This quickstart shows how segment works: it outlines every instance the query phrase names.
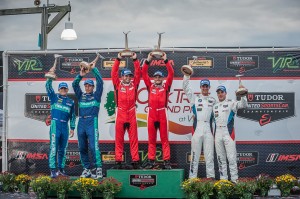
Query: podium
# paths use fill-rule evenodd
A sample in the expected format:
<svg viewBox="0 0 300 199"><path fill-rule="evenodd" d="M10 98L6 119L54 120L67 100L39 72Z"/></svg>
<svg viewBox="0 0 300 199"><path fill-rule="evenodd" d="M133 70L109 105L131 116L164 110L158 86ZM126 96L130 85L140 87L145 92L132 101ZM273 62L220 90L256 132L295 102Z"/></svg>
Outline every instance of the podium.
<svg viewBox="0 0 300 199"><path fill-rule="evenodd" d="M122 191L115 195L115 197L120 198L185 198L184 192L181 188L181 184L184 179L184 169L160 170L117 170L111 169L107 171L107 177L113 177L122 183Z"/></svg>

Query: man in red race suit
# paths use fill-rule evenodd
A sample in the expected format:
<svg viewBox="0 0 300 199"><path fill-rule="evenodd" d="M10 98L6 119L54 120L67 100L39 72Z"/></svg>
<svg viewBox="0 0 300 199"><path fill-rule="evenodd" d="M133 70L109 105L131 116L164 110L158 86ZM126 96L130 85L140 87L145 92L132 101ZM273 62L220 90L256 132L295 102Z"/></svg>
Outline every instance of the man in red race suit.
<svg viewBox="0 0 300 199"><path fill-rule="evenodd" d="M170 160L170 147L168 137L168 128L167 107L169 94L173 79L174 74L174 70L169 62L165 53L162 57L167 68L168 74L167 78L165 83L163 83L164 77L163 73L160 71L156 71L153 76L154 83L152 83L148 74L148 68L153 54L149 53L147 60L145 60L142 70L142 75L149 94L148 115L147 121L148 123L148 161L145 167L147 169L152 169L155 167L156 147L157 134L157 130L159 130L162 145L164 165L164 169L171 169Z"/></svg>
<svg viewBox="0 0 300 199"><path fill-rule="evenodd" d="M118 74L120 62L122 58L120 52L117 59L116 59L112 68L111 75L114 87L115 93L116 111L115 134L115 161L116 165L112 168L117 169L122 169L127 168L122 165L122 158L124 147L124 136L126 129L128 132L130 145L130 149L132 160L132 169L139 169L140 167L139 163L138 144L137 122L136 117L136 106L137 90L139 86L140 80L140 73L141 73L139 60L138 60L135 52L132 57L134 65L134 76L130 69L124 69L121 73L121 81Z"/></svg>

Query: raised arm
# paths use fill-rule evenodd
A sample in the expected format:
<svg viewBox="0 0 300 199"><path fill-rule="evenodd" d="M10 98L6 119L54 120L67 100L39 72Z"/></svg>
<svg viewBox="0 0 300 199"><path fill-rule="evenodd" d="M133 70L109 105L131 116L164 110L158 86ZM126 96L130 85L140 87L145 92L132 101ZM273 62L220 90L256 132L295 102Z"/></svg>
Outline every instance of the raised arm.
<svg viewBox="0 0 300 199"><path fill-rule="evenodd" d="M80 99L82 95L82 91L79 84L83 77L79 74L75 77L75 78L73 82L72 81L72 86L76 96L77 96L78 99Z"/></svg>
<svg viewBox="0 0 300 199"><path fill-rule="evenodd" d="M242 99L239 101L233 101L232 106L233 107L231 107L234 112L237 112L238 109L246 108L248 106L247 97L245 96L240 98Z"/></svg>
<svg viewBox="0 0 300 199"><path fill-rule="evenodd" d="M148 73L148 69L151 59L151 57L150 52L146 61L145 59L142 69L142 76L144 81L147 88L148 89L149 89L151 85L151 81L149 76Z"/></svg>
<svg viewBox="0 0 300 199"><path fill-rule="evenodd" d="M96 79L96 90L94 94L96 101L97 99L100 103L101 99L101 98L103 90L103 80L99 71L96 67L92 69L92 73L93 73Z"/></svg>
<svg viewBox="0 0 300 199"><path fill-rule="evenodd" d="M117 60L116 58L112 67L111 76L114 87L116 88L117 85L119 85L120 81L118 73L119 70L120 60L121 62L120 58L117 58Z"/></svg>
<svg viewBox="0 0 300 199"><path fill-rule="evenodd" d="M193 91L190 85L190 78L189 76L185 76L184 74L183 81L183 85L182 83L183 89L191 105L194 105L195 101L194 103L195 100L194 99L195 96Z"/></svg>
<svg viewBox="0 0 300 199"><path fill-rule="evenodd" d="M134 60L133 58L134 68L134 78L133 82L134 80L134 85L138 87L138 86L140 82L140 78L141 80L140 75L141 73L140 64L139 60L135 58Z"/></svg>
<svg viewBox="0 0 300 199"><path fill-rule="evenodd" d="M54 99L57 97L53 89L52 84L52 79L47 79L46 81L46 85L45 85L47 93L48 97L49 96L51 103L51 104L54 103Z"/></svg>
<svg viewBox="0 0 300 199"><path fill-rule="evenodd" d="M164 58L164 62L165 62L168 73L168 75L166 81L166 87L168 88L169 92L170 90L174 76L174 72L173 68L166 57L166 55L162 58Z"/></svg>

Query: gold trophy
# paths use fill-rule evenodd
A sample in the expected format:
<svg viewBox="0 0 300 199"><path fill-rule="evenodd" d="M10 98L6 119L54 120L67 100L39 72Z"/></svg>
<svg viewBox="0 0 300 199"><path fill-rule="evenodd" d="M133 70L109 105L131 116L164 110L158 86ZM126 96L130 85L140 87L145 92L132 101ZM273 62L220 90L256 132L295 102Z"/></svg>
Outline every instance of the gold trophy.
<svg viewBox="0 0 300 199"><path fill-rule="evenodd" d="M193 70L192 66L195 61L196 61L198 57L197 56L193 56L193 60L194 59L189 65L183 65L181 68L181 72L186 76L191 76L193 74Z"/></svg>
<svg viewBox="0 0 300 199"><path fill-rule="evenodd" d="M134 52L131 51L128 47L128 36L127 36L130 31L126 32L128 33L123 32L125 36L125 48L124 50L120 52L120 55L123 57L132 57L134 53Z"/></svg>
<svg viewBox="0 0 300 199"><path fill-rule="evenodd" d="M236 96L238 97L242 97L247 95L248 93L248 89L243 86L241 82L241 77L244 75L236 75L236 76L239 80L239 87L236 92Z"/></svg>
<svg viewBox="0 0 300 199"><path fill-rule="evenodd" d="M156 49L151 52L152 56L156 57L157 58L161 58L164 54L164 53L161 49L160 51L161 39L161 35L165 33L163 32L161 33L156 33L159 35L158 44L156 48Z"/></svg>
<svg viewBox="0 0 300 199"><path fill-rule="evenodd" d="M91 66L95 63L97 62L100 57L103 59L105 58L97 51L96 54L97 56L96 57L93 61L89 63L84 61L80 62L80 68L82 71L82 67L86 73L89 73L91 70Z"/></svg>
<svg viewBox="0 0 300 199"><path fill-rule="evenodd" d="M51 79L53 80L57 79L57 77L55 73L56 67L58 60L59 57L62 57L62 55L56 54L54 54L55 61L52 68L50 69L48 73L45 74L45 78Z"/></svg>

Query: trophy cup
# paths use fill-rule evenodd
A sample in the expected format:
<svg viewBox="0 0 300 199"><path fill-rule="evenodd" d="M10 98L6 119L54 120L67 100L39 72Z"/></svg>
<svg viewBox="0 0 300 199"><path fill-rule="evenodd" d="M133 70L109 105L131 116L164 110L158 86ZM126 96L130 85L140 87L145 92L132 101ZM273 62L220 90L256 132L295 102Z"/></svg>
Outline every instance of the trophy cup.
<svg viewBox="0 0 300 199"><path fill-rule="evenodd" d="M96 57L93 61L89 63L84 61L80 62L80 68L82 71L82 67L86 73L89 73L91 70L92 65L97 62L100 57L103 59L104 59L104 57L100 55L100 54L97 50L96 55L97 55Z"/></svg>
<svg viewBox="0 0 300 199"><path fill-rule="evenodd" d="M54 54L55 61L52 68L50 69L48 73L45 74L45 78L51 79L53 80L57 79L57 77L55 73L57 62L59 57L62 57L62 55L56 54Z"/></svg>
<svg viewBox="0 0 300 199"><path fill-rule="evenodd" d="M123 57L129 57L133 56L134 52L131 51L128 47L128 38L127 34L128 35L130 31L126 32L128 33L123 32L125 36L125 48L124 50L120 52L120 55Z"/></svg>
<svg viewBox="0 0 300 199"><path fill-rule="evenodd" d="M186 76L191 76L193 74L193 70L192 66L194 62L195 62L198 57L197 56L193 56L193 60L194 59L189 65L183 65L181 68L181 72Z"/></svg>
<svg viewBox="0 0 300 199"><path fill-rule="evenodd" d="M161 49L160 51L161 39L161 35L165 33L163 32L161 33L156 33L159 35L158 44L157 48L151 52L152 56L156 57L157 58L161 58L164 54L164 53Z"/></svg>
<svg viewBox="0 0 300 199"><path fill-rule="evenodd" d="M241 77L244 75L236 75L237 78L238 76L239 82L239 87L236 92L236 96L238 97L242 97L248 94L248 89L247 89L243 86L241 82Z"/></svg>

